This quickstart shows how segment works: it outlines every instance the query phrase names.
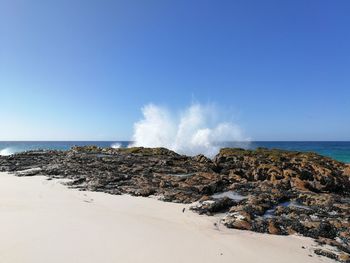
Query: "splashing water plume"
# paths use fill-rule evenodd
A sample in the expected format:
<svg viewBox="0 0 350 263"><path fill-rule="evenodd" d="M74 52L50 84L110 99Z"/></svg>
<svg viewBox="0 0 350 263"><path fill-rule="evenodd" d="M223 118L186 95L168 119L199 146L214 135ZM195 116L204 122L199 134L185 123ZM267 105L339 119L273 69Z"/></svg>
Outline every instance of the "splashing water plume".
<svg viewBox="0 0 350 263"><path fill-rule="evenodd" d="M246 147L250 140L245 138L239 126L231 122L222 122L218 121L216 111L213 107L203 106L200 104L193 104L189 107L181 114L177 116L172 115L167 109L151 104L142 107L143 119L134 124L133 144L130 146L157 147L165 147L181 154L194 155L201 153L209 157L213 157L219 150L219 148L226 146L224 142L230 142L230 146L234 145L242 147Z"/></svg>

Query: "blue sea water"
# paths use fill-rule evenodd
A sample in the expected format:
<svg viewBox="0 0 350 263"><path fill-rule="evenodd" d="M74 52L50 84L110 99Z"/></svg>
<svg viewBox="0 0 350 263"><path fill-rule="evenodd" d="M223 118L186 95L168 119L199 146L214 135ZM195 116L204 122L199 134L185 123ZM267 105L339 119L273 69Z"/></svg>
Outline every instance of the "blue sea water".
<svg viewBox="0 0 350 263"><path fill-rule="evenodd" d="M252 149L259 147L273 148L296 151L309 151L318 153L322 155L327 156L342 162L350 163L350 142L314 142L316 141L306 142L272 141L271 142L265 141L253 141L247 146ZM5 155L30 150L44 149L59 150L67 150L76 145L80 146L89 145L94 145L102 147L126 147L132 142L126 141L18 141L14 142L8 141L0 141L0 155ZM226 144L230 147L230 142Z"/></svg>

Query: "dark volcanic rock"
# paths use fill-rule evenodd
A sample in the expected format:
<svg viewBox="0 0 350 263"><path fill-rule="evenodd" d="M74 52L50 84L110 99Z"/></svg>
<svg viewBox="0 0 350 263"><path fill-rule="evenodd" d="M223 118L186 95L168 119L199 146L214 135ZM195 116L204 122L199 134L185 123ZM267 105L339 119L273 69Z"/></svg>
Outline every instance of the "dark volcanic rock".
<svg viewBox="0 0 350 263"><path fill-rule="evenodd" d="M121 149L89 147L74 147L68 151L33 151L7 156L0 156L0 171L14 172L18 176L46 175L51 178L69 178L69 186L85 190L98 191L114 194L126 193L137 196L147 196L154 195L165 201L188 203L200 201L191 209L199 213L211 215L216 213L227 212L221 222L228 227L281 235L297 233L317 239L321 243L330 245L343 252L334 256L344 263L350 252L350 166L316 154L263 149L249 150L225 148L212 160L202 155L192 157L181 155L164 148L145 148L139 147ZM222 198L217 199L212 195L221 193ZM245 196L235 200L236 196Z"/></svg>
<svg viewBox="0 0 350 263"><path fill-rule="evenodd" d="M333 259L337 260L338 258L338 257L335 253L321 249L315 249L315 254L320 255Z"/></svg>
<svg viewBox="0 0 350 263"><path fill-rule="evenodd" d="M234 201L227 197L225 197L220 199L214 200L209 200L199 201L198 204L193 205L190 209L197 212L197 213L202 214L212 215L212 214L226 211L231 207L236 204Z"/></svg>

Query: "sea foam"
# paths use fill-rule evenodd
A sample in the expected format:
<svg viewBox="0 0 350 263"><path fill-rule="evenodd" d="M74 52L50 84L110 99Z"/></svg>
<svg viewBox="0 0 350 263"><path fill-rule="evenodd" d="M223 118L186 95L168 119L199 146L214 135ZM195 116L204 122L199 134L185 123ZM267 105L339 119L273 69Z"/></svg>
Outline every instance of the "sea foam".
<svg viewBox="0 0 350 263"><path fill-rule="evenodd" d="M113 143L111 146L112 148L117 149L122 147L122 144L120 143Z"/></svg>
<svg viewBox="0 0 350 263"><path fill-rule="evenodd" d="M0 151L0 155L4 156L8 156L14 154L14 152L11 148L7 147L9 148L5 148L1 150Z"/></svg>
<svg viewBox="0 0 350 263"><path fill-rule="evenodd" d="M134 124L133 143L131 146L156 147L165 147L182 154L195 155L201 153L209 157L213 157L221 147L225 146L225 142L230 142L231 147L235 141L237 145L241 147L247 146L249 139L245 137L240 127L236 124L232 122L222 120L216 109L212 106L202 105L197 103L191 105L179 114L173 114L168 109L153 104L149 104L142 108L143 118Z"/></svg>

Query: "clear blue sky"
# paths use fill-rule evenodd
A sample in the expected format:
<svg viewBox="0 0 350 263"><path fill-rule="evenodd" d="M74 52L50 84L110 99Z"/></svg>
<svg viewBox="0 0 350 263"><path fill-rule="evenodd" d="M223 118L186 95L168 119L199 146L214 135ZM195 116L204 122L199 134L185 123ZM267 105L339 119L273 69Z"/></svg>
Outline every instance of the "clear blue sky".
<svg viewBox="0 0 350 263"><path fill-rule="evenodd" d="M214 103L234 114L234 118L253 140L350 140L350 0L329 1L317 0L254 0L229 1L199 0L146 0L102 1L80 0L0 0L0 140L42 139L121 140L131 138L133 122L141 118L141 107L150 102L167 106L172 109L181 109L195 100L201 103Z"/></svg>

